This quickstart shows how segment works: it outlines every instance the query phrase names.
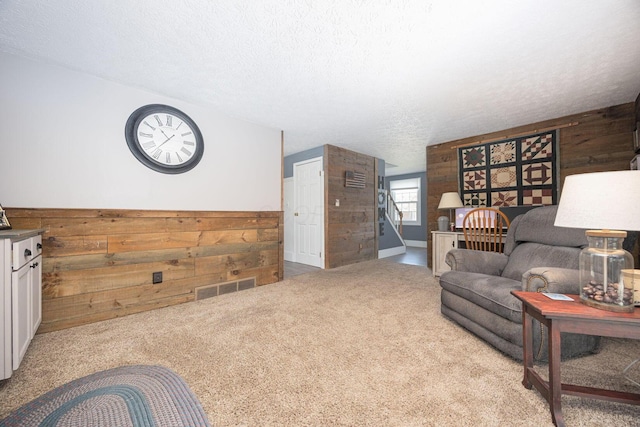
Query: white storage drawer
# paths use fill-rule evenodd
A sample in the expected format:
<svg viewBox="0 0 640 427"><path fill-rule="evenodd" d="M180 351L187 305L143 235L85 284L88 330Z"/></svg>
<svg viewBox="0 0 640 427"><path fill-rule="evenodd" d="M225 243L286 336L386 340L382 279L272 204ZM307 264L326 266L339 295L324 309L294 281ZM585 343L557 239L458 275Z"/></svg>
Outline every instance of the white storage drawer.
<svg viewBox="0 0 640 427"><path fill-rule="evenodd" d="M34 249L33 239L31 238L13 242L13 254L12 267L13 271L17 271L23 266L31 261L37 254Z"/></svg>

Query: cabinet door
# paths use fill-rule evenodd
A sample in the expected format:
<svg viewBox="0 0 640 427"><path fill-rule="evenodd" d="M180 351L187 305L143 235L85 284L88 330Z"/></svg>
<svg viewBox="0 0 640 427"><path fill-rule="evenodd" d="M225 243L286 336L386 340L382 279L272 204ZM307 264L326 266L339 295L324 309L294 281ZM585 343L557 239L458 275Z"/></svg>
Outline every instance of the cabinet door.
<svg viewBox="0 0 640 427"><path fill-rule="evenodd" d="M31 339L34 336L41 322L42 318L42 257L39 256L33 260L31 264L32 271L31 278L31 293L30 297L31 303L30 307L31 309Z"/></svg>
<svg viewBox="0 0 640 427"><path fill-rule="evenodd" d="M435 233L433 241L434 247L433 256L433 271L435 276L439 276L444 272L450 270L450 268L445 262L445 257L447 252L452 249L457 248L457 235L454 233Z"/></svg>
<svg viewBox="0 0 640 427"><path fill-rule="evenodd" d="M11 296L11 259L12 255L10 239L0 239L0 380L11 377L13 372L12 365L12 333L11 329L12 321L11 315L12 311Z"/></svg>
<svg viewBox="0 0 640 427"><path fill-rule="evenodd" d="M17 271L12 272L12 330L13 370L16 370L19 366L31 340L31 298L30 300L32 268L27 264Z"/></svg>

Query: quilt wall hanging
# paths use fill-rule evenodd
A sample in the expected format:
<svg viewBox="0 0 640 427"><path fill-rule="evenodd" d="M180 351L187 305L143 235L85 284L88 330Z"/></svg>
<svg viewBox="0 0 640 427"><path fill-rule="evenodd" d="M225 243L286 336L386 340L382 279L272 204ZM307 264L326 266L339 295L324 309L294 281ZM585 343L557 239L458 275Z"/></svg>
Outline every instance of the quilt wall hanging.
<svg viewBox="0 0 640 427"><path fill-rule="evenodd" d="M558 130L519 137L458 148L458 163L460 194L465 207L489 207L557 204L558 164Z"/></svg>

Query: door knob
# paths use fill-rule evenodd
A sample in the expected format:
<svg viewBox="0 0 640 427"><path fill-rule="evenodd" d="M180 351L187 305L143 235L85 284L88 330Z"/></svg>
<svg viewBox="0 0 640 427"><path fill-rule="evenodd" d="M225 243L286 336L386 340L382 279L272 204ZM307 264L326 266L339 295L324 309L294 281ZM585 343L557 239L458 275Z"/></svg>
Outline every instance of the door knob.
<svg viewBox="0 0 640 427"><path fill-rule="evenodd" d="M295 211L294 216L299 216L298 212L296 212Z"/></svg>
<svg viewBox="0 0 640 427"><path fill-rule="evenodd" d="M29 249L25 249L24 252L24 256L25 258L31 256L32 254L31 250Z"/></svg>

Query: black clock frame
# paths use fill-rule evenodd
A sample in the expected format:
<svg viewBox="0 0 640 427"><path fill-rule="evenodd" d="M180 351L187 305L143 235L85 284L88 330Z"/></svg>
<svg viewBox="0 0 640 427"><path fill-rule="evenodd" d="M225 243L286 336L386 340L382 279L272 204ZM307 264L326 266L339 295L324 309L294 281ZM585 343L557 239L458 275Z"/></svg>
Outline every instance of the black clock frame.
<svg viewBox="0 0 640 427"><path fill-rule="evenodd" d="M194 168L200 161L203 155L204 149L204 141L198 126L188 115L176 108L167 105L159 104L149 104L136 109L129 117L126 123L125 130L125 138L128 146L133 155L144 165L155 171L167 174L178 174L186 172ZM193 157L186 162L179 165L167 165L156 162L154 159L141 150L136 130L142 119L153 113L168 113L180 118L192 129L195 139L196 147L196 151Z"/></svg>

